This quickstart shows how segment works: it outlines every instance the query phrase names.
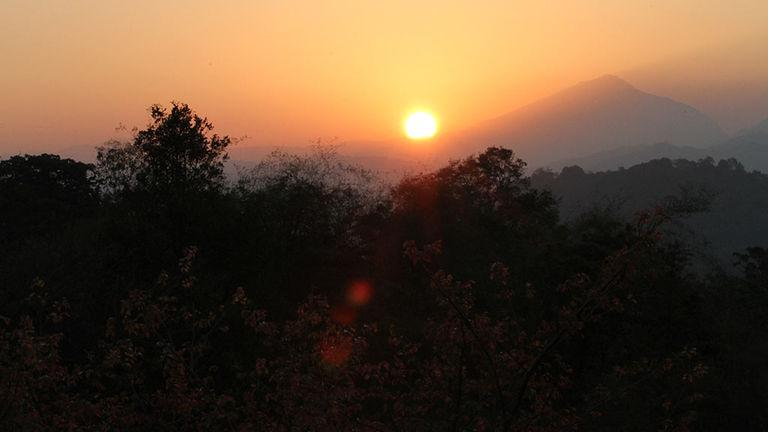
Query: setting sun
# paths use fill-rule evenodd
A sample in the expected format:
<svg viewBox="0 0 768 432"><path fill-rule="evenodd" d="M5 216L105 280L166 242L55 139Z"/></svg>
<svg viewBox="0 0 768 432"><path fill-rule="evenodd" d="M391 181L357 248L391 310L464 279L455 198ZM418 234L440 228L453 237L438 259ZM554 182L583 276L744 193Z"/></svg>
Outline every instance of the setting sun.
<svg viewBox="0 0 768 432"><path fill-rule="evenodd" d="M437 121L434 115L423 111L418 111L409 115L404 122L404 129L407 136L411 139L418 140L431 138L436 134L438 127Z"/></svg>
<svg viewBox="0 0 768 432"><path fill-rule="evenodd" d="M0 390L0 431L59 430L49 425L72 425L75 430L290 430L294 431L545 430L767 430L768 377L768 0L262 0L188 1L0 0Z"/></svg>

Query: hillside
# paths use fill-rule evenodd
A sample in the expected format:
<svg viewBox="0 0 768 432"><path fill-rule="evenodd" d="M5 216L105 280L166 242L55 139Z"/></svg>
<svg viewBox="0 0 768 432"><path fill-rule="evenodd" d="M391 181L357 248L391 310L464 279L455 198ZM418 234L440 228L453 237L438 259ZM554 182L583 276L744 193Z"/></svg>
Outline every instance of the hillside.
<svg viewBox="0 0 768 432"><path fill-rule="evenodd" d="M661 158L698 160L708 157L718 160L734 158L740 162L748 172L755 170L768 174L768 119L718 144L708 148L698 148L673 145L668 143L661 143L620 148L594 153L587 156L557 161L547 165L551 168L558 170L566 166L578 165L588 171L604 171L627 167Z"/></svg>
<svg viewBox="0 0 768 432"><path fill-rule="evenodd" d="M768 175L747 171L739 164L732 160L722 160L716 163L712 158L698 161L659 159L615 171L588 173L576 166L564 168L559 174L538 170L532 177L533 186L549 189L559 198L561 214L567 219L573 219L589 209L611 207L621 215L630 216L639 210L667 201L674 196L688 196L696 199L707 197L712 199L709 210L692 216L685 221L682 232L691 231L688 239L702 246L708 242L712 245L706 249L718 258L729 261L732 253L740 251L750 246L768 246L768 180Z"/></svg>
<svg viewBox="0 0 768 432"><path fill-rule="evenodd" d="M532 166L540 166L555 161L586 156L597 152L626 147L648 145L665 142L678 146L706 148L725 140L725 135L714 121L691 106L666 98L643 92L617 77L608 75L589 81L583 82L526 106L471 128L450 138L450 153L455 154L466 154L493 145L502 145L512 148Z"/></svg>

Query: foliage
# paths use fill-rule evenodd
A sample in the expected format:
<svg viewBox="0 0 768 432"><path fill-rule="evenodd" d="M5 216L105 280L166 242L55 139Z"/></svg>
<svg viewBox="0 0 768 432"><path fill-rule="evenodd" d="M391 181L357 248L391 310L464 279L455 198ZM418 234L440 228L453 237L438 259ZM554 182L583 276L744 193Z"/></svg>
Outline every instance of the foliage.
<svg viewBox="0 0 768 432"><path fill-rule="evenodd" d="M54 155L44 154L36 156L14 156L9 159L0 161L0 241L10 241L36 234L55 231L61 228L64 223L83 216L93 209L97 202L97 195L94 190L91 179L91 166Z"/></svg>
<svg viewBox="0 0 768 432"><path fill-rule="evenodd" d="M734 159L722 160L716 163L711 157L696 161L661 159L654 160L625 169L614 171L588 173L578 167L566 167L558 174L542 171L535 172L531 179L536 187L551 191L561 202L560 209L564 219L570 220L595 207L611 206L623 218L631 217L635 212L656 205L672 206L690 214L676 229L676 233L686 235L690 245L697 245L707 260L714 259L728 265L733 253L740 252L751 246L768 244L768 232L756 228L768 225L768 212L764 211L768 204L768 176L758 172L748 172Z"/></svg>
<svg viewBox="0 0 768 432"><path fill-rule="evenodd" d="M150 109L152 122L147 128L136 133L132 143L125 145L114 143L106 147L99 148L97 159L99 179L107 190L122 191L136 188L170 196L185 194L190 191L208 190L220 187L223 180L223 163L227 158L226 149L231 141L228 136L209 135L214 126L206 119L199 116L186 104L173 102L169 110L159 105L153 105Z"/></svg>
<svg viewBox="0 0 768 432"><path fill-rule="evenodd" d="M381 189L367 171L340 162L334 152L322 149L305 156L276 154L229 186L224 183L221 170L228 139L209 135L212 126L182 103L169 109L152 108L153 122L130 143L102 150L96 168L48 155L20 157L0 162L0 198L20 208L0 207L13 242L0 251L3 278L0 329L0 430L339 430L398 431L711 430L764 428L765 359L768 330L765 249L753 248L736 257L738 273L714 269L705 277L691 271L689 247L667 229L680 214L702 209L708 200L695 189L623 219L610 209L594 208L563 223L553 194L533 187L523 162L509 149L492 148L432 172L406 178L389 190ZM570 176L575 184L592 175L573 169L545 177L557 183ZM685 167L679 169L738 172L729 164Z"/></svg>

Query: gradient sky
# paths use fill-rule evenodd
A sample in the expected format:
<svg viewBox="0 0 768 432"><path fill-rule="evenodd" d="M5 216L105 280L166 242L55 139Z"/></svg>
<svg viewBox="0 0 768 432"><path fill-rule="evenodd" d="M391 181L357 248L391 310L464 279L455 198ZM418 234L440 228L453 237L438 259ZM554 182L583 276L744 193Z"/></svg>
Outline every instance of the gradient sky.
<svg viewBox="0 0 768 432"><path fill-rule="evenodd" d="M768 116L768 103L756 99L768 81L768 2L761 0L704 1L692 0L435 1L339 1L317 0L165 1L1 0L0 17L0 154L57 150L80 145L96 145L113 136L117 125L145 126L148 105L180 99L210 118L221 133L247 137L246 144L303 144L316 137L346 140L381 140L399 136L402 118L412 108L422 106L437 112L444 128L457 129L502 113L581 80L608 73L625 75L640 88L660 91L689 103L709 104L709 113L731 130ZM702 89L715 89L711 96L703 97Z"/></svg>

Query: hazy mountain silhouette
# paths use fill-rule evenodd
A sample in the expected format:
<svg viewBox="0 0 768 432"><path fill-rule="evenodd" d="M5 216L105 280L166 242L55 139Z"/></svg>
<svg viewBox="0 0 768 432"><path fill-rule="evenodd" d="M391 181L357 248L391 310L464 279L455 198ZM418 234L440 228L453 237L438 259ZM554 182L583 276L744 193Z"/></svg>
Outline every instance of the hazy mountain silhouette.
<svg viewBox="0 0 768 432"><path fill-rule="evenodd" d="M590 81L586 81L516 110L478 125L450 138L448 146L450 153L458 155L474 152L491 145L502 145L512 148L531 165L538 166L564 159L580 157L603 151L625 147L648 145L665 142L678 146L705 148L720 142L726 137L719 126L711 119L691 106L669 99L640 91L616 76L607 75Z"/></svg>
<svg viewBox="0 0 768 432"><path fill-rule="evenodd" d="M746 130L741 132L734 137L717 146L712 149L713 157L726 158L735 158L741 162L747 170L757 170L768 173L768 118L760 123Z"/></svg>
<svg viewBox="0 0 768 432"><path fill-rule="evenodd" d="M759 123L749 128L738 133L737 136L753 135L758 135L762 134L764 135L768 135L768 117Z"/></svg>
<svg viewBox="0 0 768 432"><path fill-rule="evenodd" d="M650 145L627 147L598 152L582 157L565 159L547 164L549 167L558 170L567 166L577 165L588 171L601 171L612 170L622 167L628 167L660 158L696 160L711 157L716 160L735 158L749 171L757 170L768 174L768 118L766 120L750 128L744 130L735 136L708 148L699 148L661 143Z"/></svg>
<svg viewBox="0 0 768 432"><path fill-rule="evenodd" d="M706 150L690 147L677 146L666 143L659 143L655 144L625 147L599 152L586 156L577 158L565 159L548 164L549 168L559 170L568 166L578 166L588 171L605 171L617 169L622 167L626 168L652 160L663 158L696 160L706 156Z"/></svg>

